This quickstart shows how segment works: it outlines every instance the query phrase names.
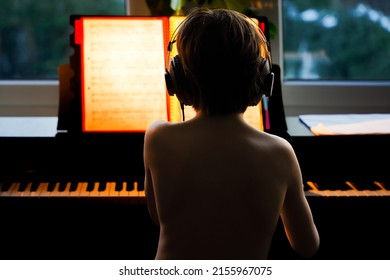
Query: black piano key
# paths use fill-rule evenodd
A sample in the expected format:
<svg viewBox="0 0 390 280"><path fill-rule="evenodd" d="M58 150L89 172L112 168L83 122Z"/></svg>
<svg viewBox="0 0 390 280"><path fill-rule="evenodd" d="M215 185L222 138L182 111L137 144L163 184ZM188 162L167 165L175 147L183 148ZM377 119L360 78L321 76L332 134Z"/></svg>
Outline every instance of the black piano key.
<svg viewBox="0 0 390 280"><path fill-rule="evenodd" d="M106 190L106 186L107 182L103 181L99 182L99 184L98 191L101 192Z"/></svg>
<svg viewBox="0 0 390 280"><path fill-rule="evenodd" d="M58 190L60 192L64 192L66 190L67 182L60 182L60 184Z"/></svg>
<svg viewBox="0 0 390 280"><path fill-rule="evenodd" d="M119 192L123 190L123 183L125 182L121 181L117 181L119 182L116 182L115 187L115 191L118 191Z"/></svg>
<svg viewBox="0 0 390 280"><path fill-rule="evenodd" d="M8 191L12 183L11 181L6 181L2 182L2 183L0 187L1 188L0 190L1 192L5 192Z"/></svg>
<svg viewBox="0 0 390 280"><path fill-rule="evenodd" d="M47 189L48 192L53 192L55 188L57 182L56 182L50 181L52 182L49 182Z"/></svg>
<svg viewBox="0 0 390 280"><path fill-rule="evenodd" d="M130 191L134 190L134 182L132 181L127 181L126 184L126 191Z"/></svg>
<svg viewBox="0 0 390 280"><path fill-rule="evenodd" d="M381 180L382 179L378 180L374 180L373 184L374 183L377 187L378 186L379 189L383 190L390 191L390 181L386 180Z"/></svg>
<svg viewBox="0 0 390 280"><path fill-rule="evenodd" d="M40 182L35 181L31 183L33 184L32 185L30 190L32 191L30 192L36 192L38 189Z"/></svg>
<svg viewBox="0 0 390 280"><path fill-rule="evenodd" d="M310 185L306 182L304 182L304 191L308 191L313 190L311 186L310 188Z"/></svg>
<svg viewBox="0 0 390 280"><path fill-rule="evenodd" d="M375 182L374 180L360 179L356 179L348 182L353 185L356 189L356 190L361 191L367 190L372 191L376 191L381 189Z"/></svg>
<svg viewBox="0 0 390 280"><path fill-rule="evenodd" d="M333 178L326 179L320 178L322 179L317 179L312 181L317 184L315 185L317 186L319 191L328 190L340 190L344 191L349 190L353 190L353 188L351 188L346 182L348 181L343 180L331 179Z"/></svg>
<svg viewBox="0 0 390 280"><path fill-rule="evenodd" d="M87 185L87 190L86 188L87 192L92 192L93 191L95 186L95 182L89 181Z"/></svg>
<svg viewBox="0 0 390 280"><path fill-rule="evenodd" d="M74 192L77 191L78 186L78 182L71 182L71 184L69 190L70 192Z"/></svg>
<svg viewBox="0 0 390 280"><path fill-rule="evenodd" d="M24 181L20 183L19 186L18 190L19 192L23 192L26 191L26 190L28 186L29 182L26 182Z"/></svg>
<svg viewBox="0 0 390 280"><path fill-rule="evenodd" d="M137 181L138 184L137 189L138 187L138 191L143 191L144 189L144 180L142 179Z"/></svg>

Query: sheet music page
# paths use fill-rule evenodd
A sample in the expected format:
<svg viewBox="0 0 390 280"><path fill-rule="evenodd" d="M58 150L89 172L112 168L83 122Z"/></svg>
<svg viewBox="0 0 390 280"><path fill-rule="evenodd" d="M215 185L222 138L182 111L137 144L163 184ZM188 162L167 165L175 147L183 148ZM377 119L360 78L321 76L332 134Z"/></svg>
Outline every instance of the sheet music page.
<svg viewBox="0 0 390 280"><path fill-rule="evenodd" d="M164 30L164 23L163 19L127 18L83 18L82 70L83 74L82 98L83 114L83 132L117 132L144 131L153 120L167 120L167 98L164 74L165 69Z"/></svg>

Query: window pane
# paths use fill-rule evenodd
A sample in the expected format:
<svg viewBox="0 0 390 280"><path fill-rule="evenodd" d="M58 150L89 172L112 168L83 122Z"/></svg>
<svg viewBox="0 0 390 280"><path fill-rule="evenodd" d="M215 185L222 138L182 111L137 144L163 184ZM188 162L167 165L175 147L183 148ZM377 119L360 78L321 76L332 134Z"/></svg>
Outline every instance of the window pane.
<svg viewBox="0 0 390 280"><path fill-rule="evenodd" d="M69 37L72 31L70 20L70 14L91 15L126 15L126 0L66 0L57 1L35 0L2 0L0 12L0 80L49 80L58 78L57 71L58 65L68 63L71 52Z"/></svg>
<svg viewBox="0 0 390 280"><path fill-rule="evenodd" d="M362 80L368 81L390 80L390 1L373 0L282 0L282 8L284 65L284 80L314 80L347 81Z"/></svg>

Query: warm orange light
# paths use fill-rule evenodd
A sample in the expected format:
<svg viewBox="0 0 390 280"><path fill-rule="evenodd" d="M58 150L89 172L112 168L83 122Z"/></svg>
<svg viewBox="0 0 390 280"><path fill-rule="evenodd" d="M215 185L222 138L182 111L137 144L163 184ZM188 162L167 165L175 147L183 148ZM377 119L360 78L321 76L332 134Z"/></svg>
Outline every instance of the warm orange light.
<svg viewBox="0 0 390 280"><path fill-rule="evenodd" d="M80 45L81 67L81 78L82 126L83 132L144 132L151 122L158 120L167 120L173 122L181 121L181 114L180 105L176 97L167 95L164 73L169 59L177 54L175 43L170 53L167 52L167 45L170 37L175 36L176 29L185 18L184 16L162 17L111 17L87 16L82 18L75 23L75 42ZM261 103L257 106L248 108L244 115L244 119L251 125L257 129L264 130ZM195 111L190 107L186 108L186 119L190 119L195 115Z"/></svg>
<svg viewBox="0 0 390 280"><path fill-rule="evenodd" d="M83 132L121 132L144 131L149 124L155 120L167 119L166 98L166 90L164 76L165 67L164 54L164 25L168 24L165 18L139 18L135 17L111 18L86 18L82 19L83 36L81 49L82 71L82 94Z"/></svg>

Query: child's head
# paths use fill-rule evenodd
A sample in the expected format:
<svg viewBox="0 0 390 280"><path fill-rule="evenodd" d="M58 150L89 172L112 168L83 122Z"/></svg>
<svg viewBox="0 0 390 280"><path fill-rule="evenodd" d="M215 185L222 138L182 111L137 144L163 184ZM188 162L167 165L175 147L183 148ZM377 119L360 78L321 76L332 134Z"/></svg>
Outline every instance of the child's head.
<svg viewBox="0 0 390 280"><path fill-rule="evenodd" d="M263 94L267 94L268 80L272 78L270 56L267 43L264 35L254 21L239 12L225 9L202 9L191 10L179 28L177 34L177 46L178 56L172 60L169 72L172 74L178 98L183 101L180 97L184 95L184 103L209 115L239 113L243 113L248 105L252 106L259 103Z"/></svg>

